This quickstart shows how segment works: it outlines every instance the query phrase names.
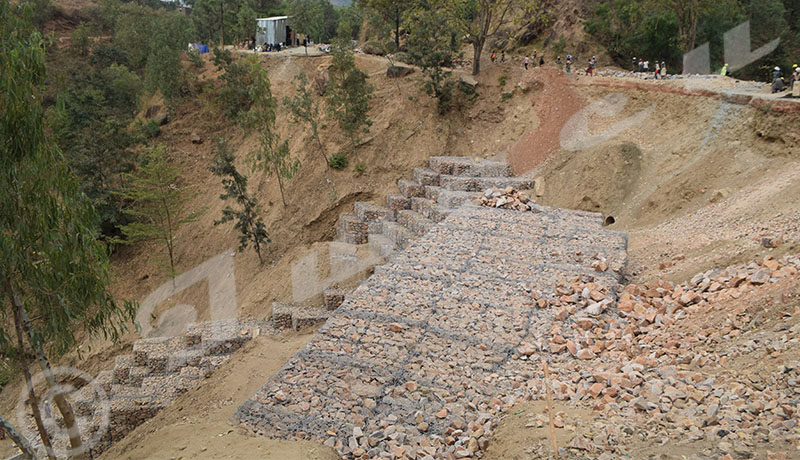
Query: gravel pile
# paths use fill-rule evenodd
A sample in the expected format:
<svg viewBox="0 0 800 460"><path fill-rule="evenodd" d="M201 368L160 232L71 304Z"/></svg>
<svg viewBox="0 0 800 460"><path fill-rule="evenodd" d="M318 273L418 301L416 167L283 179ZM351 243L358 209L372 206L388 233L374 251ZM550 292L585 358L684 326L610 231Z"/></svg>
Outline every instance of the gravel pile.
<svg viewBox="0 0 800 460"><path fill-rule="evenodd" d="M514 189L513 187L506 187L503 191L489 189L485 190L477 203L481 206L506 209L511 209L519 211L529 211L533 209L531 206L533 203L527 195Z"/></svg>

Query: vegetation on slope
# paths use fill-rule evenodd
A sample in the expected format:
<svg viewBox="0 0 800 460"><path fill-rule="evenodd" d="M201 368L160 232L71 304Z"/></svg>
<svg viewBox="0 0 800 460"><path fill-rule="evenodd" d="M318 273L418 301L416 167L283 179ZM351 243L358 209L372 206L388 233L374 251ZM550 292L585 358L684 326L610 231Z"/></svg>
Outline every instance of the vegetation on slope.
<svg viewBox="0 0 800 460"><path fill-rule="evenodd" d="M778 49L766 57L736 72L736 77L769 81L770 70L777 65L789 70L800 49L800 4L791 0L703 0L694 2L670 1L605 0L598 3L586 24L588 32L598 39L615 61L624 68L630 68L632 58L637 57L655 62L665 60L669 69L681 69L683 54L706 42L710 43L712 69L720 69L724 63L724 33L745 21L750 21L752 50L778 38L782 39Z"/></svg>

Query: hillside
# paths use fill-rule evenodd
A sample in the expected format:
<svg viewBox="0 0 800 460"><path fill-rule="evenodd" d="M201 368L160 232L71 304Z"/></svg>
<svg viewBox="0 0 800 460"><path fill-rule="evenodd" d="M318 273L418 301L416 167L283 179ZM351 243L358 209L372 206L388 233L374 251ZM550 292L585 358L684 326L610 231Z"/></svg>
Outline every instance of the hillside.
<svg viewBox="0 0 800 460"><path fill-rule="evenodd" d="M173 124L175 147L169 156L195 194L189 208L207 208L200 219L183 227L178 235L177 270L181 274L218 255L234 253L239 239L231 224L214 225L223 208L221 183L208 170L216 137L229 138L240 167L249 173L251 187L261 204L271 240L263 266L251 249L234 255L237 317L270 320L273 303L319 307L324 299L316 281L296 276L292 269L310 254L317 254L319 278L331 275L337 220L358 201L384 205L386 196L400 192L396 181L410 178L434 156L458 156L478 160L508 161L515 173L536 183L528 193L538 205L599 213L606 219L605 231L627 233L627 261L618 290L649 308L660 308L682 283L696 288L695 275L733 266L749 270L800 253L800 135L800 102L778 100L756 84L725 78L705 80L644 81L636 78L567 75L552 66L524 71L521 56L509 53L506 63L483 62L474 105L446 116L438 116L435 101L419 88L420 71L401 78L387 78L388 59L357 53L356 64L369 75L372 126L345 170L328 169L305 130L279 110L277 128L302 166L286 187L287 206L283 206L276 178L261 171L251 172L246 158L258 140L224 117L216 97L220 76L206 54L202 68L192 70L196 95L183 103ZM621 368L640 353L652 373L671 364L704 376L725 376L748 385L761 373L790 372L797 358L799 278L788 270L765 284L719 287L728 297L706 297L692 309L690 319L655 324L631 320L641 340L613 365ZM256 437L230 422L237 408L280 372L289 359L314 338L315 328L255 338L195 388L102 454L105 459L198 458L334 459L337 451L317 443ZM501 421L482 458L508 459L547 456L549 439L542 401L509 403L495 415ZM113 256L115 296L141 301L169 279L151 257L164 249L153 242L120 248ZM577 396L565 377L564 393L557 398L560 446L568 444L581 432L587 437L624 438L606 429L609 418L623 424L616 407L593 408L589 397ZM699 439L666 454L658 444L677 443L682 435L668 428L648 439L645 431L619 442L634 458L708 458L719 453L717 439ZM303 71L313 79L331 64L330 56L260 55L259 60L269 73L275 98L291 95L293 77ZM115 356L130 352L138 334L130 333L118 344L84 341L80 361L74 352L60 361L95 375L114 366ZM212 320L206 280L156 305L153 326L175 305L193 305L199 321ZM585 37L577 19L587 11L565 1L553 34L584 43ZM798 447L796 436L765 441L742 429L756 458ZM682 349L668 365L657 350L645 348L648 340L662 346L671 337L700 337L692 348ZM326 114L322 138L329 153L337 152L347 142ZM0 414L13 414L22 381L4 387ZM739 354L751 339L787 344L760 355L757 346ZM374 272L368 265L340 285L352 289ZM696 328L741 330L721 339ZM71 17L59 17L53 30L68 31L74 26ZM562 376L581 375L580 365L561 363ZM138 108L139 117L161 102L156 96ZM0 456L12 453L9 440L0 441ZM707 365L691 361L694 354L706 357ZM168 142L166 132L149 146Z"/></svg>

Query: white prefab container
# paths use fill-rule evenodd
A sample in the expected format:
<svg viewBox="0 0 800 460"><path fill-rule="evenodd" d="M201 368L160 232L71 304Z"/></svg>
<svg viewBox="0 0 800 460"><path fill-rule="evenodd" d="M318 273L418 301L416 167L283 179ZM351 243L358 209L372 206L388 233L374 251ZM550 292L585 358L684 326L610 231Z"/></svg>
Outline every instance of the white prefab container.
<svg viewBox="0 0 800 460"><path fill-rule="evenodd" d="M266 44L276 45L280 43L287 44L288 42L288 24L287 22L288 16L277 16L275 17L263 18L257 19L258 30L256 34L256 45L259 46Z"/></svg>

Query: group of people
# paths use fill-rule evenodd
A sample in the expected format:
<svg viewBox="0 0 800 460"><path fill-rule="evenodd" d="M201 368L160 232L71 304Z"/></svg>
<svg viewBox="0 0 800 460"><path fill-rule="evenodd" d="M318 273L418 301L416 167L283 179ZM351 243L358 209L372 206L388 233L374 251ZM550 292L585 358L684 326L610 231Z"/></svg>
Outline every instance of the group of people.
<svg viewBox="0 0 800 460"><path fill-rule="evenodd" d="M637 59L637 57L633 57L632 62L632 68L634 72L636 72L648 74L652 72L655 79L661 79L667 75L667 71L666 62L662 59L660 63L657 60L655 63L655 68L651 70L650 62L649 60L641 59Z"/></svg>
<svg viewBox="0 0 800 460"><path fill-rule="evenodd" d="M284 48L284 44L281 42L282 43L274 44L263 43L259 51L264 52L280 51Z"/></svg>
<svg viewBox="0 0 800 460"><path fill-rule="evenodd" d="M642 73L653 74L653 79L663 79L667 74L667 68L665 60L655 62L655 67L651 68L650 61L634 57L632 61L633 70ZM539 54L535 49L531 55L525 55L523 59L523 65L525 70L536 66L537 62L540 67L545 65L545 58L544 53ZM564 61L560 55L555 60L556 64L560 70L566 70L567 73L571 73L573 65L578 58L568 54ZM597 66L597 60L596 56L592 56L588 61L585 73L590 76L593 76ZM493 63L497 60L498 53L496 50L492 50L490 58ZM500 51L500 63L505 62L505 51Z"/></svg>
<svg viewBox="0 0 800 460"><path fill-rule="evenodd" d="M793 66L792 72L789 78L789 89L792 93L792 97L800 97L800 68L796 63ZM772 83L771 92L774 94L786 90L780 67L776 66L772 73Z"/></svg>
<svg viewBox="0 0 800 460"><path fill-rule="evenodd" d="M543 67L545 62L544 57L544 53L538 56L538 51L534 50L533 54L530 57L526 55L523 60L525 70L528 70L530 65L536 66L537 62L537 56L538 58L538 65Z"/></svg>
<svg viewBox="0 0 800 460"><path fill-rule="evenodd" d="M534 67L538 64L539 68L545 66L545 53L538 54L538 50L534 50L531 56L526 55L523 59L523 64L526 71L532 66ZM555 61L557 66L561 70L563 70L566 62L566 72L570 74L574 60L573 55L566 55L566 61L562 60L562 56L558 55ZM589 65L586 72L591 75L597 63L597 59L594 55L589 61ZM495 62L496 56L496 51L493 51L491 57L492 62ZM501 62L505 62L505 52L503 51L501 55Z"/></svg>
<svg viewBox="0 0 800 460"><path fill-rule="evenodd" d="M268 43L264 43L258 47L256 44L256 40L252 39L236 44L237 49L238 48L261 52L267 52L280 51L288 47L288 45L282 42L275 44ZM303 46L307 46L307 42L305 39L302 43Z"/></svg>

